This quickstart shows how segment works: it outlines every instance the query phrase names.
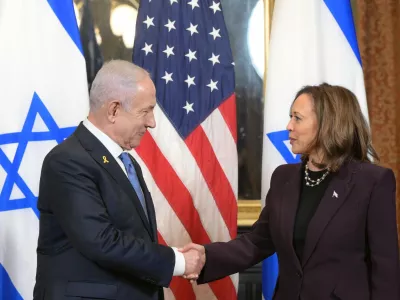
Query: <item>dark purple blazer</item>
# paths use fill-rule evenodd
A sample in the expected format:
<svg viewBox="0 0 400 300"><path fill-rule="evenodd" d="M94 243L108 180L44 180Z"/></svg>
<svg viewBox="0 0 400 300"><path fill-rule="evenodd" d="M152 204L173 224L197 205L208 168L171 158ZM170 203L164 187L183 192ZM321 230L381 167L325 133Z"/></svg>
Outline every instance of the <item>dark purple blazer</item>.
<svg viewBox="0 0 400 300"><path fill-rule="evenodd" d="M246 269L276 252L279 260L279 276L274 300L318 300L331 299L354 300L400 300L400 272L398 240L397 235L395 198L396 190L395 177L391 170L368 163L350 162L342 166L332 179L308 228L302 261L297 258L293 246L293 235L295 218L300 194L301 180L301 164L279 166L272 175L270 188L266 200L266 206L251 231L227 243L215 243L206 245L206 264L199 278L198 283L209 282Z"/></svg>

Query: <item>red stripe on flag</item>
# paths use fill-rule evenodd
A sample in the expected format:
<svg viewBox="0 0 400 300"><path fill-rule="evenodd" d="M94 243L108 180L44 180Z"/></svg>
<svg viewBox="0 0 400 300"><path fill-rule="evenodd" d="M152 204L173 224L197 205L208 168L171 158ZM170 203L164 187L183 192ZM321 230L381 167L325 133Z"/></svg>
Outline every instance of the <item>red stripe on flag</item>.
<svg viewBox="0 0 400 300"><path fill-rule="evenodd" d="M237 142L237 131L236 110L236 99L235 94L233 94L225 100L219 107L219 109L230 131L235 142L236 144Z"/></svg>
<svg viewBox="0 0 400 300"><path fill-rule="evenodd" d="M194 206L192 197L189 192L159 148L150 134L146 133L142 138L140 146L134 149L145 163L158 187L178 217L189 234L192 240L198 243L209 243L210 241L209 237L202 224L198 212Z"/></svg>
<svg viewBox="0 0 400 300"><path fill-rule="evenodd" d="M231 186L222 168L202 127L198 126L187 138L185 142L193 155L213 196L217 206L232 238L236 237L237 231L237 201ZM237 151L233 149L230 151Z"/></svg>
<svg viewBox="0 0 400 300"><path fill-rule="evenodd" d="M156 144L152 136L148 132L142 138L140 146L134 149L145 163L158 187L163 194L189 234L194 243L207 244L211 242L200 221L198 213L193 204L192 197L187 189L175 172ZM215 282L209 284L213 292L218 299L236 299L236 294L234 286L230 276ZM228 298L227 295L233 295ZM235 209L236 211L236 202Z"/></svg>
<svg viewBox="0 0 400 300"><path fill-rule="evenodd" d="M173 277L171 283L170 282L170 287L174 295L176 300L196 299L193 289L189 281L180 277ZM163 245L167 245L167 244L161 235L161 234L158 233L158 237L159 243Z"/></svg>
<svg viewBox="0 0 400 300"><path fill-rule="evenodd" d="M209 284L215 295L218 300L237 300L237 295L235 287L230 277L225 277L225 278L215 281L209 283Z"/></svg>

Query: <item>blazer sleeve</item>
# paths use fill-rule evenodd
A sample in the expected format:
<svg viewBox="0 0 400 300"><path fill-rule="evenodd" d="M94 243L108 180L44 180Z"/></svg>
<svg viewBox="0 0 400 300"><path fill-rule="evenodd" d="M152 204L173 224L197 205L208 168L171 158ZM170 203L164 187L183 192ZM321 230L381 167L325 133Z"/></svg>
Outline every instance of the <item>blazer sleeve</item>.
<svg viewBox="0 0 400 300"><path fill-rule="evenodd" d="M227 276L244 270L256 264L266 258L275 253L275 248L270 234L269 215L269 208L271 204L272 190L275 183L273 174L271 182L271 186L266 198L266 205L263 209L258 220L254 224L249 232L242 235L228 242L218 242L205 245L206 255L206 262L197 282L200 284L220 279Z"/></svg>
<svg viewBox="0 0 400 300"><path fill-rule="evenodd" d="M371 270L371 300L378 300L382 299L389 300L400 300L400 278L399 255L396 215L396 184L393 172L386 168L384 172L379 178L372 192L368 209L367 228L368 245L370 250Z"/></svg>
<svg viewBox="0 0 400 300"><path fill-rule="evenodd" d="M107 269L124 273L156 285L167 287L171 281L175 262L175 255L172 248L157 244L145 242L141 239L117 229L111 221L92 174L84 164L75 159L67 158L59 152L59 155L52 155L44 161L41 181L46 181L46 186L41 188L47 199L50 199L50 207L72 245L84 256Z"/></svg>

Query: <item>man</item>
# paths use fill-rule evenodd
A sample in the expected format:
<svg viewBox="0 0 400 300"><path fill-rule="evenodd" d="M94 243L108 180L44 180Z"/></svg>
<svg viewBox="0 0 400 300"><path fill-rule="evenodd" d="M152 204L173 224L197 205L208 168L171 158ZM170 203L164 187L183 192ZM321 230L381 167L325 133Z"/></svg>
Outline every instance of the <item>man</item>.
<svg viewBox="0 0 400 300"><path fill-rule="evenodd" d="M115 60L105 64L97 74L90 91L90 110L88 118L82 122L72 136L56 147L47 155L43 163L39 190L38 207L41 215L37 253L37 269L34 299L68 300L75 299L163 299L163 287L167 287L173 276L177 276L199 272L204 257L193 251L181 254L177 249L157 244L157 230L154 206L139 165L126 151L138 146L147 129L156 127L153 111L156 104L156 92L153 82L146 71L128 62Z"/></svg>

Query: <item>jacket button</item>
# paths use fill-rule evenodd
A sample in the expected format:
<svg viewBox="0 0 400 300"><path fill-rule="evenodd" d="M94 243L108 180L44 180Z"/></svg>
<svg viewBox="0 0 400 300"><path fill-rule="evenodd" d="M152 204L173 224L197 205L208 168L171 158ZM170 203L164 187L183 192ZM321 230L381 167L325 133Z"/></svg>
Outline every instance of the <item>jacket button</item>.
<svg viewBox="0 0 400 300"><path fill-rule="evenodd" d="M297 271L296 273L297 277L301 278L302 276L301 272Z"/></svg>

